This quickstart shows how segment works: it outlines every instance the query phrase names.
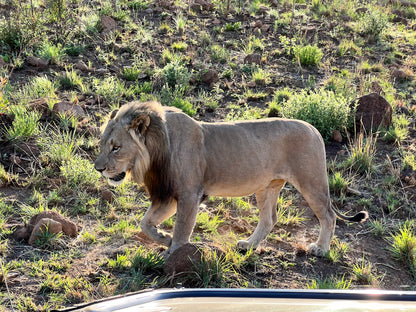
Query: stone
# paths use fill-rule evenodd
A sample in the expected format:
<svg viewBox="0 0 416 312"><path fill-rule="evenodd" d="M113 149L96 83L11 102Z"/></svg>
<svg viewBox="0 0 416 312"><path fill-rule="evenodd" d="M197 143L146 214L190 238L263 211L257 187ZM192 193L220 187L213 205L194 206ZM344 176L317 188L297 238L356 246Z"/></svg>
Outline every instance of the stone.
<svg viewBox="0 0 416 312"><path fill-rule="evenodd" d="M7 66L7 64L1 56L0 57L0 68L6 68Z"/></svg>
<svg viewBox="0 0 416 312"><path fill-rule="evenodd" d="M101 194L101 196L105 201L110 203L114 201L114 194L109 190L104 190Z"/></svg>
<svg viewBox="0 0 416 312"><path fill-rule="evenodd" d="M62 114L65 115L71 115L78 118L82 118L85 117L85 113L83 109L78 105L71 102L65 101L61 101L63 102L59 102L54 105L52 110L53 114L58 115Z"/></svg>
<svg viewBox="0 0 416 312"><path fill-rule="evenodd" d="M28 241L29 238L31 233L29 231L27 227L23 224L18 224L20 225L17 225L14 231L11 236L14 239L18 241Z"/></svg>
<svg viewBox="0 0 416 312"><path fill-rule="evenodd" d="M102 32L104 33L108 33L111 32L117 28L117 24L115 20L111 17L107 16L102 16L101 19L101 23L103 30Z"/></svg>
<svg viewBox="0 0 416 312"><path fill-rule="evenodd" d="M31 234L28 242L30 245L34 245L36 240L44 231L48 230L49 233L53 234L57 234L61 232L62 232L62 224L59 222L52 219L46 218L41 218L35 225Z"/></svg>
<svg viewBox="0 0 416 312"><path fill-rule="evenodd" d="M26 59L29 65L36 67L40 69L47 69L49 64L50 63L46 60L33 56L28 56L27 59Z"/></svg>
<svg viewBox="0 0 416 312"><path fill-rule="evenodd" d="M218 72L214 69L209 69L205 71L204 72L201 77L201 80L203 83L210 84L217 82L219 80L219 76Z"/></svg>
<svg viewBox="0 0 416 312"><path fill-rule="evenodd" d="M165 274L171 275L183 272L191 272L195 270L195 266L199 265L203 256L203 251L195 245L187 243L174 251L169 257L166 261L163 268Z"/></svg>
<svg viewBox="0 0 416 312"><path fill-rule="evenodd" d="M397 68L393 68L391 71L391 77L398 81L403 81L409 78L410 77L406 72L402 70Z"/></svg>
<svg viewBox="0 0 416 312"><path fill-rule="evenodd" d="M366 95L359 98L355 115L355 119L356 125L357 130L362 130L363 127L368 133L372 130L378 129L380 127L389 128L391 124L392 120L392 107L383 97L376 93L372 93L367 95Z"/></svg>
<svg viewBox="0 0 416 312"><path fill-rule="evenodd" d="M259 54L255 53L247 55L244 59L244 63L246 64L250 64L254 63L255 64L260 65L262 60L262 56Z"/></svg>
<svg viewBox="0 0 416 312"><path fill-rule="evenodd" d="M342 135L340 131L338 130L333 130L332 135L332 140L335 142L341 143L343 138L342 139Z"/></svg>
<svg viewBox="0 0 416 312"><path fill-rule="evenodd" d="M80 60L76 63L75 68L78 69L83 72L87 72L91 70L90 69L82 60Z"/></svg>
<svg viewBox="0 0 416 312"><path fill-rule="evenodd" d="M40 220L45 218L55 220L53 221L59 222L62 226L62 231L67 235L71 237L76 237L78 232L78 228L76 224L65 217L61 215L57 212L55 211L49 210L47 211L43 211L36 215L31 218L28 225L29 231L32 231L36 225Z"/></svg>

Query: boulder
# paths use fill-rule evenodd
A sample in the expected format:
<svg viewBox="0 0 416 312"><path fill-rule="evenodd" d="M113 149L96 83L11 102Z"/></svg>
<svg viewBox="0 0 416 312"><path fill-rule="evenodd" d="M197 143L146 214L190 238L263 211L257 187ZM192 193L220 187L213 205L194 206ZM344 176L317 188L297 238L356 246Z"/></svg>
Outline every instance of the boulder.
<svg viewBox="0 0 416 312"><path fill-rule="evenodd" d="M29 239L28 243L31 245L34 245L36 240L42 233L43 232L47 230L49 233L53 234L57 234L61 232L62 232L62 224L59 222L52 219L47 218L43 218L38 221L34 227Z"/></svg>
<svg viewBox="0 0 416 312"><path fill-rule="evenodd" d="M43 211L36 215L31 218L28 225L29 231L34 231L34 229L37 224L40 220L45 218L47 219L51 219L55 221L60 223L62 226L62 231L67 235L71 237L75 237L77 236L78 228L76 224L65 217L61 215L57 212L55 211L49 210L47 211Z"/></svg>
<svg viewBox="0 0 416 312"><path fill-rule="evenodd" d="M380 127L389 128L391 124L392 120L392 107L383 97L376 93L373 93L366 95L359 98L355 115L356 128L359 130L365 129L365 131L369 132Z"/></svg>
<svg viewBox="0 0 416 312"><path fill-rule="evenodd" d="M27 59L26 59L29 65L36 67L40 69L47 69L49 64L49 63L47 60L43 59L33 56L28 56Z"/></svg>
<svg viewBox="0 0 416 312"><path fill-rule="evenodd" d="M198 266L201 262L203 255L203 251L195 245L188 243L175 250L169 257L166 261L163 268L165 274L171 275L183 272L190 272L195 270L195 266Z"/></svg>
<svg viewBox="0 0 416 312"><path fill-rule="evenodd" d="M255 54L250 54L245 57L244 59L244 63L247 64L251 64L253 63L259 65L261 64L262 56L259 54L253 53Z"/></svg>
<svg viewBox="0 0 416 312"><path fill-rule="evenodd" d="M218 72L214 69L208 69L202 74L201 79L202 82L207 84L211 84L216 82L219 80L219 76Z"/></svg>
<svg viewBox="0 0 416 312"><path fill-rule="evenodd" d="M61 101L63 102L59 102L54 105L52 110L53 114L58 115L71 115L75 117L80 118L85 117L85 113L83 109L83 108L78 105L71 102L65 101Z"/></svg>

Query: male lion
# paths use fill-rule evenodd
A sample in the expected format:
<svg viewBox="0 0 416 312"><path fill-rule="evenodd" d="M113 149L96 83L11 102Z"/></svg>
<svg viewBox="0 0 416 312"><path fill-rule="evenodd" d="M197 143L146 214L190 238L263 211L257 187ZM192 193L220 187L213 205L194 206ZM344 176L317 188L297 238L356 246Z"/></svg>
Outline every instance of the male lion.
<svg viewBox="0 0 416 312"><path fill-rule="evenodd" d="M276 204L279 193L286 181L290 183L300 191L319 220L321 228L317 242L310 245L311 252L316 255L323 255L328 251L335 227L336 216L351 222L363 222L367 217L367 212L361 212L352 217L345 216L334 210L331 205L327 177L324 142L318 131L311 125L303 121L272 118L263 120L210 123L197 122L177 109L162 106L156 102L131 102L113 112L101 138L101 150L94 167L113 184L120 184L129 172L135 182L144 184L150 196L152 203L141 222L142 231L151 238L169 247L166 256L188 242L194 227L198 208L202 200L208 195L230 197L237 197L255 193L259 212L259 222L254 232L249 239L238 241L238 247L242 249L256 248L271 230L277 219ZM157 228L160 223L176 212L176 222L172 236Z"/></svg>

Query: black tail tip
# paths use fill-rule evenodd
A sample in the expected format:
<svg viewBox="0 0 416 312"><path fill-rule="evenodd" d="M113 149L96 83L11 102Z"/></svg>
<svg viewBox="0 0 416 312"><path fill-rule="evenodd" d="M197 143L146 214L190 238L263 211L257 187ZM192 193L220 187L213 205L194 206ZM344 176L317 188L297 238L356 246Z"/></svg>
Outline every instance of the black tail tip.
<svg viewBox="0 0 416 312"><path fill-rule="evenodd" d="M361 223L367 220L369 216L367 212L365 211L360 211L360 212L353 216L351 220L353 222L357 222Z"/></svg>

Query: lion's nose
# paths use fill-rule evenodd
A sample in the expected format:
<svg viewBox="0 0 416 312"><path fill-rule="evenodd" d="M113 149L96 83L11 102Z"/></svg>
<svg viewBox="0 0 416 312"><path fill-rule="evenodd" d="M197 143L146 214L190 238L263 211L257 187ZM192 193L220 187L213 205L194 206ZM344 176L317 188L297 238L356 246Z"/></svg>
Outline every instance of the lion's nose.
<svg viewBox="0 0 416 312"><path fill-rule="evenodd" d="M94 165L95 170L96 170L101 173L107 168L103 167L97 166L97 164Z"/></svg>

